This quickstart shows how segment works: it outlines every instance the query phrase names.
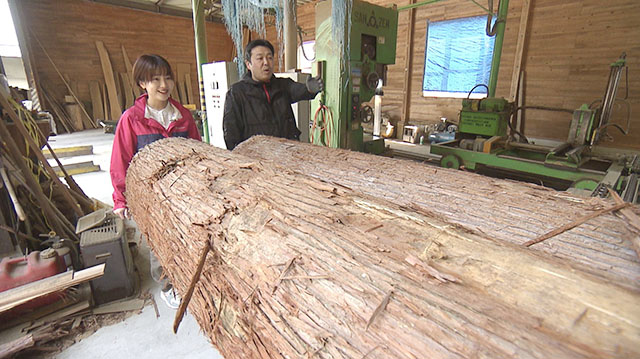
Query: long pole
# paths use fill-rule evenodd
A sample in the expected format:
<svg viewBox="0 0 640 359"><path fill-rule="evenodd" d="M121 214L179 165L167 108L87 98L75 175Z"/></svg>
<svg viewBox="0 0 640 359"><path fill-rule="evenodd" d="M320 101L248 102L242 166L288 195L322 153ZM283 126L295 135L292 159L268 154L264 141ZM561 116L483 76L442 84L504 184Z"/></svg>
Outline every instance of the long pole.
<svg viewBox="0 0 640 359"><path fill-rule="evenodd" d="M297 59L296 52L297 48L296 29L297 26L295 18L295 5L294 0L284 0L284 10L283 33L285 51L284 56L284 71L288 71L297 68Z"/></svg>
<svg viewBox="0 0 640 359"><path fill-rule="evenodd" d="M493 53L490 77L489 82L489 92L488 97L495 97L495 94L497 85L498 71L499 69L505 29L508 9L509 0L500 0L498 14L498 18L496 22L496 36Z"/></svg>
<svg viewBox="0 0 640 359"><path fill-rule="evenodd" d="M206 107L204 93L204 85L202 73L202 65L208 62L207 46L206 41L206 31L204 13L204 0L192 0L192 5L194 26L195 48L196 52L200 99L203 129L204 141L208 143L210 142L209 136L208 121L206 115Z"/></svg>

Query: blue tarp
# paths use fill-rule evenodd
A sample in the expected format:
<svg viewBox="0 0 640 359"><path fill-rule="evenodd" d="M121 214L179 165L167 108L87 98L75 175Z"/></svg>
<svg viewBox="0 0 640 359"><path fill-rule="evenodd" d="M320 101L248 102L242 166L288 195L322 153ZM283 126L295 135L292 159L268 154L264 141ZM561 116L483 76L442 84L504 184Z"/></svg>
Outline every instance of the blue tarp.
<svg viewBox="0 0 640 359"><path fill-rule="evenodd" d="M488 84L495 37L488 37L485 31L487 16L474 17L434 22L428 22L425 56L425 65L423 87L423 91L428 91L462 93L468 93L476 84ZM487 93L486 88L480 87L473 93Z"/></svg>

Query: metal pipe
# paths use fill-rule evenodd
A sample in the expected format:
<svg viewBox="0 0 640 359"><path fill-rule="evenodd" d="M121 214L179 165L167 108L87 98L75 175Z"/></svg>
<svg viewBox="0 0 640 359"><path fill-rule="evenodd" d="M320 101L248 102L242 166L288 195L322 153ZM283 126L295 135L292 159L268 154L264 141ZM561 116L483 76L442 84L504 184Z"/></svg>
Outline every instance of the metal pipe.
<svg viewBox="0 0 640 359"><path fill-rule="evenodd" d="M402 11L407 10L418 7L430 4L439 2L444 0L427 0L421 2L403 6L397 8L397 11Z"/></svg>
<svg viewBox="0 0 640 359"><path fill-rule="evenodd" d="M374 97L374 119L373 132L373 136L380 136L381 131L382 119L382 96L378 94L377 93Z"/></svg>
<svg viewBox="0 0 640 359"><path fill-rule="evenodd" d="M614 62L611 66L609 77L601 109L602 109L596 130L590 142L591 145L595 145L606 131L604 128L609 122L612 112L622 71L626 63L626 53L623 53L618 61Z"/></svg>
<svg viewBox="0 0 640 359"><path fill-rule="evenodd" d="M208 61L206 38L206 31L204 13L204 0L192 0L192 4L194 27L195 46L197 62L197 66L199 85L200 102L201 106L201 115L203 127L203 135L205 143L210 143L208 126L208 122L206 116L206 107L204 93L204 84L202 72L202 65Z"/></svg>
<svg viewBox="0 0 640 359"><path fill-rule="evenodd" d="M426 5L442 1L444 0L429 0L421 2L403 6L397 8L397 11L402 11ZM491 15L491 11L480 4L477 1L473 0L469 0L479 7L485 12Z"/></svg>
<svg viewBox="0 0 640 359"><path fill-rule="evenodd" d="M501 0L499 4L498 17L496 21L496 35L493 53L489 85L489 90L488 97L495 97L495 94L497 85L498 71L499 69L505 29L509 2L508 0Z"/></svg>
<svg viewBox="0 0 640 359"><path fill-rule="evenodd" d="M474 0L468 0L472 2L483 10L488 14L492 14L492 12L488 9L481 5L481 4Z"/></svg>
<svg viewBox="0 0 640 359"><path fill-rule="evenodd" d="M294 0L284 0L284 17L283 21L284 55L284 62L285 66L284 70L287 71L297 68L297 45L296 32L297 26L295 16L295 5Z"/></svg>

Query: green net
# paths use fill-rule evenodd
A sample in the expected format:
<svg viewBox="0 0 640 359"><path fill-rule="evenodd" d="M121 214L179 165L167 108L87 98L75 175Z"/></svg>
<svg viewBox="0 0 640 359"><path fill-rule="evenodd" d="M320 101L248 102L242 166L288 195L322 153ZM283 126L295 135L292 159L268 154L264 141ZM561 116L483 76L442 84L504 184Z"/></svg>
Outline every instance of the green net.
<svg viewBox="0 0 640 359"><path fill-rule="evenodd" d="M258 33L263 39L266 35L265 26L265 13L273 17L277 33L279 48L281 50L283 46L282 35L282 15L283 11L282 7L281 0L221 0L225 24L227 31L230 35L236 48L237 57L234 60L238 67L238 72L241 77L247 71L244 62L243 35L242 31L245 26L251 31ZM283 51L279 51L279 64L282 65L282 55Z"/></svg>

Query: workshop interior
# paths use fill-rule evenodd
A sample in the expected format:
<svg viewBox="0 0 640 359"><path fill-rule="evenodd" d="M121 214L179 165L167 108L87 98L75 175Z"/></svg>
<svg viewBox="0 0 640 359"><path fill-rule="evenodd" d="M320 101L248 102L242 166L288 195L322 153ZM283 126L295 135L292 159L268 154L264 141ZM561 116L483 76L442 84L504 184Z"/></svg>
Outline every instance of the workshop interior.
<svg viewBox="0 0 640 359"><path fill-rule="evenodd" d="M640 356L640 86L640 2L580 0L189 0L0 0L0 296L0 358L67 358L109 356L224 358L630 358ZM110 170L113 142L124 112L147 95L135 80L133 63L142 54L159 54L169 61L175 86L169 96L192 115L202 141L164 138L135 151L126 177L129 218L114 215ZM324 86L314 99L292 103L299 140L254 136L229 151L224 137L229 90L247 74L245 47L255 39L265 39L274 45L273 76L302 84L319 78ZM176 310L163 307L160 288L148 265L157 259L181 302ZM266 105L273 103L264 83Z"/></svg>

